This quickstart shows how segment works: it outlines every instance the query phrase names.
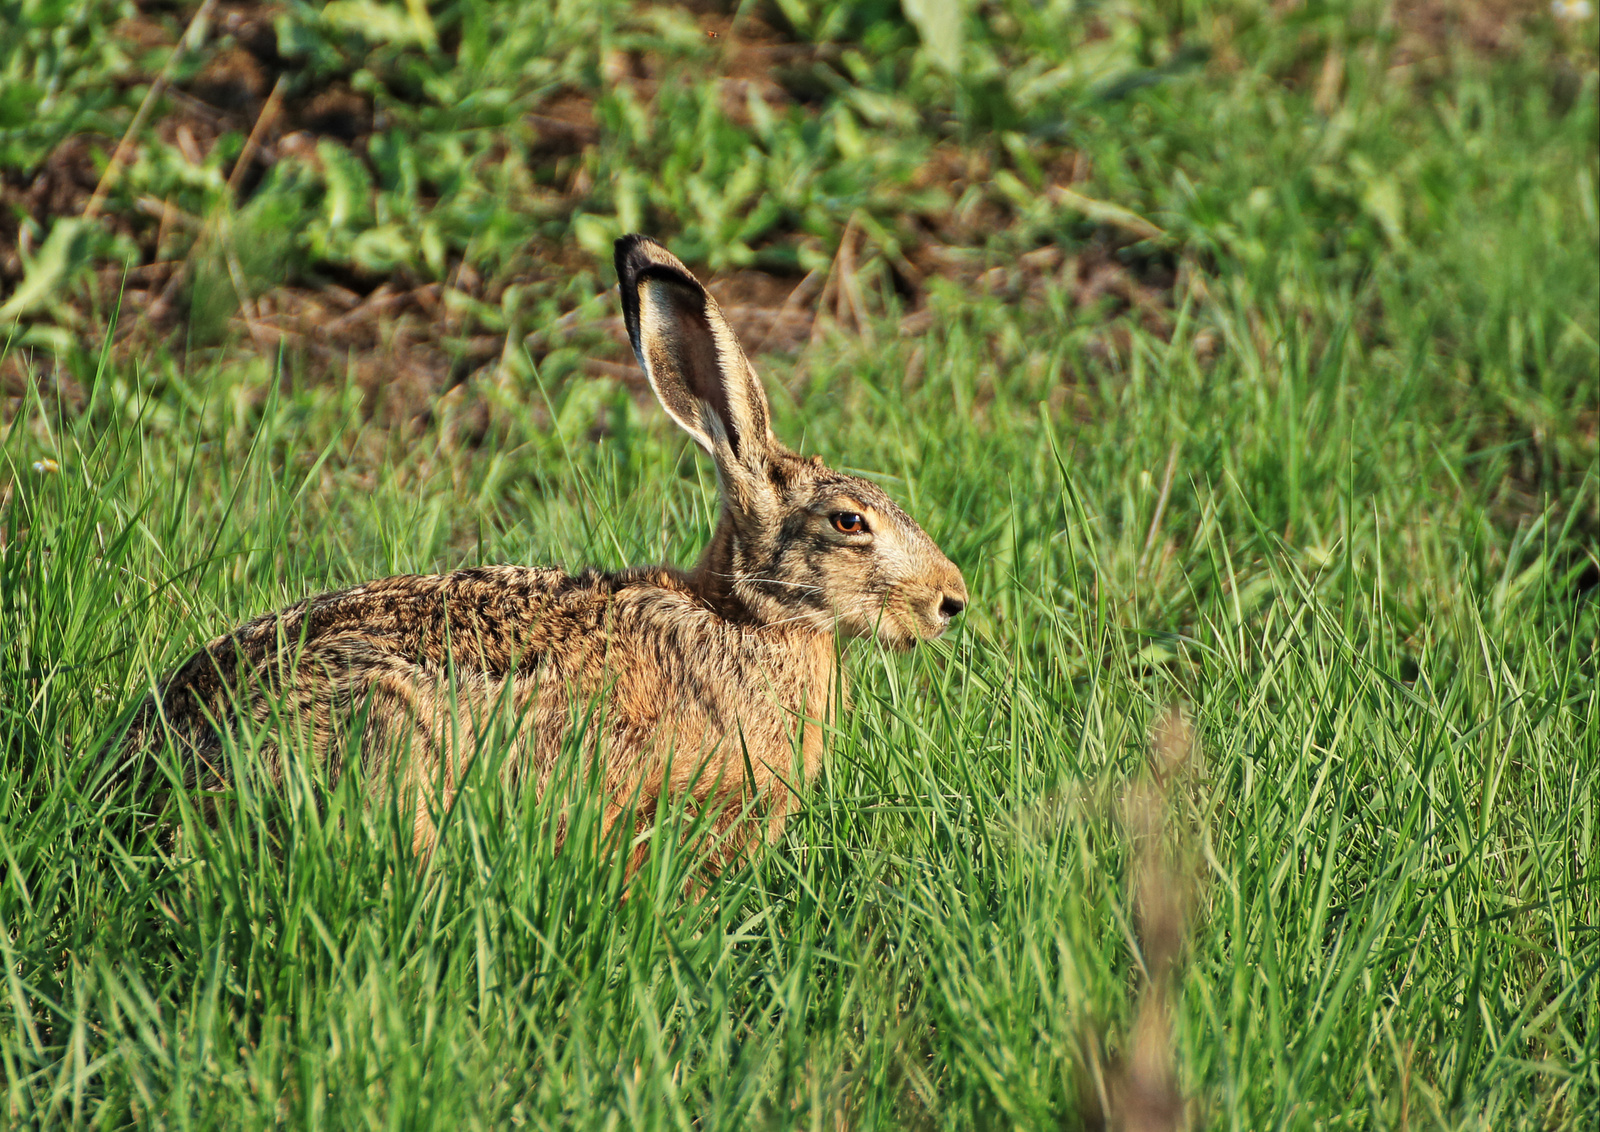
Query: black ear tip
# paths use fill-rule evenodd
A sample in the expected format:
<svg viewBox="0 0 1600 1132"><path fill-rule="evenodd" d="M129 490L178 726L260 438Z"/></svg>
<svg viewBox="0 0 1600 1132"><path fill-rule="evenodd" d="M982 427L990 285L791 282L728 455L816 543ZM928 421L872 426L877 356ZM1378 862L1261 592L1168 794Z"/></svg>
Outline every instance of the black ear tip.
<svg viewBox="0 0 1600 1132"><path fill-rule="evenodd" d="M642 234L635 233L623 235L614 241L614 252L618 261L633 254L642 245L653 245L660 248L659 242L648 236Z"/></svg>
<svg viewBox="0 0 1600 1132"><path fill-rule="evenodd" d="M660 263L663 256L670 259L670 255L658 241L642 234L628 234L617 239L614 244L614 262L619 282L636 281L647 269Z"/></svg>
<svg viewBox="0 0 1600 1132"><path fill-rule="evenodd" d="M617 239L614 246L615 265L619 282L624 292L633 292L645 278L658 278L673 282L693 292L703 294L703 288L688 267L657 240L640 234L630 234Z"/></svg>

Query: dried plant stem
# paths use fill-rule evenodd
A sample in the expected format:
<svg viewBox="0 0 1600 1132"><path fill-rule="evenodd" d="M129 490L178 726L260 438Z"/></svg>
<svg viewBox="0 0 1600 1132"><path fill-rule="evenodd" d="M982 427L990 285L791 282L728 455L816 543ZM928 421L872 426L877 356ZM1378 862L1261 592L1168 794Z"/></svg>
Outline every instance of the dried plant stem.
<svg viewBox="0 0 1600 1132"><path fill-rule="evenodd" d="M189 273L194 252L219 225L225 263L253 341L261 349L266 341L233 244L231 227L224 213L214 213L203 221L183 215L171 205L170 200L158 202L146 197L139 202L141 208L152 213L159 207L164 233L170 220L182 222L197 233L189 251L177 265L163 290L147 314L152 321L163 317ZM230 174L223 209L230 207L244 172L252 161L266 131L279 113L287 83L286 76L280 75L263 106ZM208 7L215 0L207 0Z"/></svg>
<svg viewBox="0 0 1600 1132"><path fill-rule="evenodd" d="M841 307L847 306L859 336L871 347L875 342L861 292L857 267L857 248L862 233L858 227L854 239L840 249L845 254L841 260L840 287Z"/></svg>
<svg viewBox="0 0 1600 1132"><path fill-rule="evenodd" d="M1150 737L1148 778L1131 786L1123 798L1124 819L1134 845L1130 881L1145 971L1136 1021L1113 1085L1110 1125L1122 1132L1176 1132L1186 1126L1185 1100L1179 1087L1171 1018L1174 979L1187 933L1187 915L1192 895L1182 864L1183 852L1169 845L1171 835L1185 840L1191 832L1177 824L1178 798L1185 780L1194 772L1197 754L1192 725L1181 707L1170 706L1157 717ZM1169 480L1176 447L1167 467Z"/></svg>
<svg viewBox="0 0 1600 1132"><path fill-rule="evenodd" d="M1181 441L1174 440L1169 451L1158 500L1140 557L1141 568L1154 546L1169 495Z"/></svg>
<svg viewBox="0 0 1600 1132"><path fill-rule="evenodd" d="M759 356L780 327L797 313L802 305L808 300L819 283L823 282L823 273L818 269L813 269L791 290L761 338L756 341L750 352L751 357Z"/></svg>
<svg viewBox="0 0 1600 1132"><path fill-rule="evenodd" d="M280 75L273 87L231 171L227 186L230 199L236 194L239 183L255 156L265 131L277 117L287 83L287 75Z"/></svg>
<svg viewBox="0 0 1600 1132"><path fill-rule="evenodd" d="M817 304L818 314L814 319L806 350L808 354L822 336L823 318L831 300L837 302L837 291L845 249L851 245L857 223L856 214L852 211L841 238L839 246L831 263Z"/></svg>
<svg viewBox="0 0 1600 1132"><path fill-rule="evenodd" d="M1053 203L1073 209L1095 222L1119 228L1139 239L1157 241L1166 239L1167 233L1161 228L1142 216L1119 205L1085 196L1071 189L1059 185L1047 188L1046 195Z"/></svg>
<svg viewBox="0 0 1600 1132"><path fill-rule="evenodd" d="M92 219L98 215L105 197L119 176L135 137L142 128L156 102L187 52L197 48L204 40L211 12L216 7L216 0L204 0L161 71L152 83L120 141L83 212L85 219Z"/></svg>

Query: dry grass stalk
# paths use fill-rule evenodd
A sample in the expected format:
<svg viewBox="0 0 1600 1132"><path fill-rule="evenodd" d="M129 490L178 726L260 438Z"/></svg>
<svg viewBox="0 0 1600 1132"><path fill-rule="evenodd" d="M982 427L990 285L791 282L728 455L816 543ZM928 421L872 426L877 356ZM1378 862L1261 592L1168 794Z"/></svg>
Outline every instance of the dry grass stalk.
<svg viewBox="0 0 1600 1132"><path fill-rule="evenodd" d="M204 40L210 16L216 5L216 0L205 0L190 22L183 36L170 54L166 64L151 85L115 150L85 207L83 215L87 219L93 219L99 212L105 197L119 176L135 137L142 128L152 109L174 74L178 65L187 52L198 48Z"/></svg>
<svg viewBox="0 0 1600 1132"><path fill-rule="evenodd" d="M230 174L227 185L230 199L235 197L244 174L254 159L266 131L277 118L287 84L287 73L278 77L262 109Z"/></svg>
<svg viewBox="0 0 1600 1132"><path fill-rule="evenodd" d="M1102 1125L1120 1132L1175 1132L1188 1126L1187 1104L1179 1085L1172 1027L1174 985L1185 941L1193 887L1184 865L1192 830L1180 819L1184 788L1198 770L1199 753L1192 722L1183 707L1171 704L1160 713L1152 728L1148 756L1148 775L1130 786L1123 797L1123 819L1132 841L1131 887L1145 973L1135 1023L1121 1059L1110 1067L1101 1095Z"/></svg>

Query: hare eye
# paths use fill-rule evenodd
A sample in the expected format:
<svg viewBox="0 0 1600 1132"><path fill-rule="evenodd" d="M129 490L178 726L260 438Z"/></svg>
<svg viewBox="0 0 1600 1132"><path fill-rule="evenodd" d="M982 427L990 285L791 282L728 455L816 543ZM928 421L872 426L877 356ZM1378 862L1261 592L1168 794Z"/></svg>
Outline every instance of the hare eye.
<svg viewBox="0 0 1600 1132"><path fill-rule="evenodd" d="M860 534L867 533L868 529L865 519L858 513L840 512L830 516L830 520L834 528L841 533L848 534Z"/></svg>

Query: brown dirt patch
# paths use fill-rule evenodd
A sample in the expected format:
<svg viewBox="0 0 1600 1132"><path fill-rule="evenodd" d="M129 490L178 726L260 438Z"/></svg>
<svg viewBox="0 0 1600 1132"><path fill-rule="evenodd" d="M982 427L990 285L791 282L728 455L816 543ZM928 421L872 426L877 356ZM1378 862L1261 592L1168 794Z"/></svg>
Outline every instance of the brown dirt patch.
<svg viewBox="0 0 1600 1132"><path fill-rule="evenodd" d="M1392 16L1401 31L1400 52L1415 58L1446 52L1458 45L1479 53L1497 53L1512 49L1521 42L1527 24L1531 19L1547 17L1550 9L1547 0L1400 0L1392 6Z"/></svg>
<svg viewBox="0 0 1600 1132"><path fill-rule="evenodd" d="M708 282L753 353L798 354L829 324L864 336L889 304L904 312L902 333L925 328L924 296L935 278L1013 302L1039 301L1048 288L1064 288L1078 307L1161 334L1169 331L1178 264L1160 256L1127 257L1133 237L1108 226L1072 255L1047 246L997 262L984 246L1014 221L1008 206L988 190L997 157L983 148L944 143L934 147L911 187L938 189L945 200L966 203L906 216L899 246L877 247L851 227L827 271L791 275L748 269L723 273ZM316 286L283 286L260 295L241 294L229 327L238 345L274 355L284 348L312 369L342 375L352 364L375 404L425 406L429 397L496 365L508 347L507 334L485 332L450 296L497 305L510 285L558 284L593 265L573 244L553 242L528 248L525 268L487 284L468 266L454 263L443 283L334 273ZM193 165L202 165L224 133L249 134L290 61L280 57L274 23L281 4L220 5L209 55L190 81L168 92L155 135ZM752 97L783 113L808 104L827 88L825 71L839 62L839 47L795 42L760 5L735 17L733 5L702 2L686 4L706 38L706 70L721 83L723 110L736 122L747 121ZM131 271L101 270L90 298L103 311L122 297L115 349L128 354L185 343L188 290L197 267L178 260L202 223L159 201L143 201L136 212L103 218L135 241L144 258ZM18 214L45 230L53 217L81 214L115 138L69 137L31 176L0 172L0 287L16 284L33 235ZM1429 59L1456 48L1495 53L1515 48L1529 20L1549 18L1544 0L1405 0L1392 7L1401 61ZM375 126L372 100L341 80L316 90L287 93L279 113L258 132L258 146L236 180L243 200L272 164L289 156L315 163L317 142L330 138L358 151ZM526 118L536 134L533 154L563 172L550 192L556 214L587 191L584 153L601 140L593 93L570 88L551 91ZM537 354L581 342L592 371L634 379L619 320L583 323L567 315L529 335L525 344ZM122 46L155 68L182 31L181 17L151 3L116 28ZM646 53L614 52L601 60L607 79L648 100L669 76L663 61ZM1068 187L1092 177L1084 155L1067 150L1048 155L1046 184Z"/></svg>

